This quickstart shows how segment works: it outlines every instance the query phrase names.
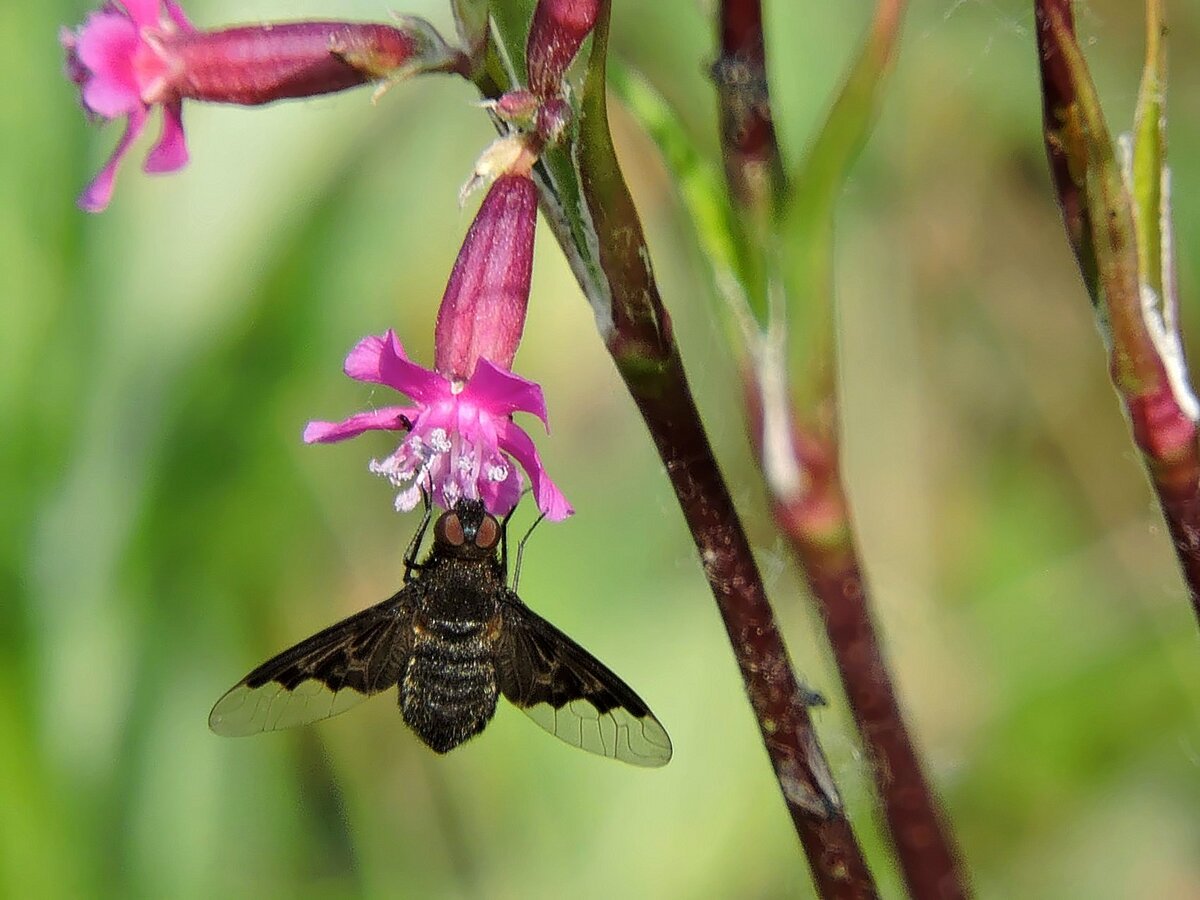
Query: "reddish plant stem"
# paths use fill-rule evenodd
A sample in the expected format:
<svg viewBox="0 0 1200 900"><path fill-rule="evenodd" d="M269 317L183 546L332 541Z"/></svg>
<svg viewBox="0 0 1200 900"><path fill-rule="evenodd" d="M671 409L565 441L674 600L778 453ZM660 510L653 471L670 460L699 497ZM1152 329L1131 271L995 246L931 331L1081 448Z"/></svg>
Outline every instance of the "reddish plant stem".
<svg viewBox="0 0 1200 900"><path fill-rule="evenodd" d="M827 898L874 898L878 892L849 823L841 812L841 801L808 715L809 692L802 687L792 668L746 536L719 469L689 388L669 319L657 287L639 217L618 166L607 123L604 61L607 47L609 4L604 2L598 18L582 108L579 144L572 155L595 238L594 245L606 287L605 296L591 296L607 347L645 421L674 488L723 621L780 788L806 854L820 895ZM556 228L560 241L569 240L569 232Z"/></svg>
<svg viewBox="0 0 1200 900"><path fill-rule="evenodd" d="M1196 481L1194 476L1189 484L1176 491L1156 479L1154 483L1160 506L1167 524L1197 619L1200 622L1200 493L1196 488ZM1194 469L1200 462L1193 461L1189 466Z"/></svg>
<svg viewBox="0 0 1200 900"><path fill-rule="evenodd" d="M772 485L773 514L778 528L789 543L823 615L828 637L863 745L872 763L871 772L909 894L921 900L968 897L971 891L957 848L910 738L883 655L859 561L854 531L839 474L836 415L834 343L831 330L826 341L813 343L818 348L810 376L812 408L783 410L783 414L817 423L807 431L794 427L791 463L806 481L804 490L786 494ZM783 170L769 185L774 195L765 198L745 186L761 184L764 167L781 165L772 123L767 83L761 10L758 0L725 0L720 7L721 62L736 58L755 75L747 80L758 86L754 104L747 111L743 92L716 78L722 111L722 143L730 196L744 217L775 208L788 192ZM875 53L890 54L904 4L880 4L874 29L888 38L872 41ZM762 408L755 373L747 373L749 422L762 458ZM829 303L830 291L814 293ZM741 122L729 111L742 112ZM761 242L760 253L770 245Z"/></svg>
<svg viewBox="0 0 1200 900"><path fill-rule="evenodd" d="M1148 333L1141 306L1141 284L1147 275L1139 267L1131 199L1126 191L1107 186L1105 168L1113 169L1111 142L1076 42L1071 5L1067 0L1034 0L1042 91L1044 139L1052 176L1068 237L1089 294L1110 336L1110 373L1130 424L1133 441L1139 449L1169 531L1195 614L1200 621L1200 450L1195 423L1181 407L1164 362ZM1108 155L1106 160L1097 154L1098 146Z"/></svg>
<svg viewBox="0 0 1200 900"><path fill-rule="evenodd" d="M1076 89L1069 70L1052 37L1050 22L1052 16L1062 16L1072 34L1074 27L1070 0L1035 0L1035 17L1043 102L1043 131L1051 175L1060 205L1067 234L1086 284L1095 284L1097 277L1096 261L1092 249L1092 232L1083 187L1072 176L1067 148L1055 137L1064 126L1063 112L1076 103Z"/></svg>
<svg viewBox="0 0 1200 900"><path fill-rule="evenodd" d="M919 900L946 900L970 896L969 881L935 795L927 781L900 708L871 611L869 594L854 541L850 511L840 476L836 441L796 429L792 439L809 485L803 493L790 499L772 497L773 519L799 561L812 594L820 608L842 682L857 728L872 763L872 774L909 894ZM759 396L750 396L756 446L761 454L762 438Z"/></svg>
<svg viewBox="0 0 1200 900"><path fill-rule="evenodd" d="M843 815L828 766L818 744L807 708L811 695L797 680L743 529L713 455L677 354L673 354L662 371L651 380L633 379L627 382L665 465L701 559L728 634L756 718L789 811L811 866L818 893L825 898L876 898L877 891L848 820Z"/></svg>
<svg viewBox="0 0 1200 900"><path fill-rule="evenodd" d="M717 89L720 112L721 141L728 184L740 208L768 212L784 181L784 171L771 113L760 0L722 0L720 12L720 57L711 69Z"/></svg>
<svg viewBox="0 0 1200 900"><path fill-rule="evenodd" d="M605 69L610 3L601 0L582 99L578 140L569 148L548 147L533 175L542 194L542 212L567 256L593 309L605 344L647 424L692 533L780 787L822 898L874 898L879 895L849 822L842 816L840 798L808 717L809 692L802 688L794 674L745 534L715 460L689 389L667 314L657 288L640 220L618 165L607 124ZM569 167L587 212L591 238L581 239L556 192L554 176ZM475 79L484 96L498 98L505 89L484 72Z"/></svg>

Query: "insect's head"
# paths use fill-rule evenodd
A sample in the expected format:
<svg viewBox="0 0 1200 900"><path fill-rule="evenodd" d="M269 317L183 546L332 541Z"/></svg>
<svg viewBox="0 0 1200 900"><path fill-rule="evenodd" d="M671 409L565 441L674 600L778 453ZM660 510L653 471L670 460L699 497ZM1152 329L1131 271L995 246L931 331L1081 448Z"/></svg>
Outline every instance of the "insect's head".
<svg viewBox="0 0 1200 900"><path fill-rule="evenodd" d="M501 538L502 528L497 519L486 511L481 501L474 500L459 500L454 508L440 515L434 526L434 538L436 545L452 556L469 559L487 558L494 554Z"/></svg>

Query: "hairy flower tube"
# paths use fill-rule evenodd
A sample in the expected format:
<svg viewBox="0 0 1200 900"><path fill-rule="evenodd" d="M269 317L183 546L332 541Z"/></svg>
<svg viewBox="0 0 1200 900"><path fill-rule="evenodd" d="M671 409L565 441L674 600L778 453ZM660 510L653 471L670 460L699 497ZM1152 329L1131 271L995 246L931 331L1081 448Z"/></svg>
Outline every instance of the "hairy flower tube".
<svg viewBox="0 0 1200 900"><path fill-rule="evenodd" d="M400 490L395 503L399 511L416 507L422 489L429 490L436 503L450 510L460 498L480 499L491 514L504 515L517 504L524 484L514 461L528 474L537 506L551 520L562 520L574 511L545 471L531 437L510 419L515 412L529 412L546 423L546 408L540 386L480 359L471 377L463 383L411 362L395 334L389 330L385 335L365 338L350 352L345 363L345 374L360 381L385 385L405 394L414 402L408 406L393 406L354 415L339 423L311 421L303 433L306 443L331 443L354 437L368 430L409 431L395 452L386 458L370 462L370 470L387 478Z"/></svg>
<svg viewBox="0 0 1200 900"><path fill-rule="evenodd" d="M478 359L485 359L502 368L510 369L523 333L531 282L538 193L527 171L517 174L510 172L495 178L466 236L455 263L438 312L435 336L435 368L449 379L466 380L474 370Z"/></svg>
<svg viewBox="0 0 1200 900"><path fill-rule="evenodd" d="M343 90L370 81L432 71L460 71L465 64L461 54L448 48L429 23L413 18L402 19L397 26L339 22L301 22L238 27L213 31L197 30L172 0L109 0L76 30L62 29L59 39L67 54L67 75L79 86L84 110L93 118L107 120L126 118L126 129L110 159L78 199L84 211L101 212L111 199L118 165L144 127L154 106L163 107L164 124L161 136L145 160L144 170L152 174L176 171L188 161L182 122L183 99L252 105Z"/></svg>

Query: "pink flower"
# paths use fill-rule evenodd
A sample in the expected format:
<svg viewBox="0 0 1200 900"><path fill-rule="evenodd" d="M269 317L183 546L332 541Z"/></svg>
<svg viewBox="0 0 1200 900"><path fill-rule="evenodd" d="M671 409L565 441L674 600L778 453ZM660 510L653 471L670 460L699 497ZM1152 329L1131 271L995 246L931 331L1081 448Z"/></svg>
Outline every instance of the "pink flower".
<svg viewBox="0 0 1200 900"><path fill-rule="evenodd" d="M178 6L170 0L124 0L106 3L99 12L91 13L79 31L61 30L59 40L67 52L68 75L81 89L81 99L87 113L103 119L127 118L125 131L110 159L77 201L82 208L95 213L104 209L111 198L118 164L145 126L151 106L161 102L165 114L162 135L143 165L146 172L169 172L181 168L188 160L182 125L181 99L158 96L170 77L170 64L160 51L160 42L175 34L195 31Z"/></svg>
<svg viewBox="0 0 1200 900"><path fill-rule="evenodd" d="M127 118L126 130L111 158L78 200L81 207L91 213L103 210L111 198L118 164L143 129L153 106L163 106L163 134L146 159L144 171L157 173L176 171L188 160L182 124L182 100L186 98L211 102L253 105L338 91L383 78L398 78L422 72L464 70L464 55L448 47L429 23L413 17L402 18L397 27L364 23L310 21L204 31L193 27L173 0L109 0L77 30L62 29L59 40L67 53L67 73L80 88L83 106L91 116L102 119Z"/></svg>
<svg viewBox="0 0 1200 900"><path fill-rule="evenodd" d="M464 382L447 378L410 361L392 330L382 336L365 338L350 352L345 363L345 374L360 381L386 385L409 396L415 405L390 407L355 415L340 423L311 421L304 431L305 443L331 443L354 437L368 430L409 430L394 454L371 462L370 470L387 478L401 490L396 499L396 509L410 510L419 502L421 488L431 490L435 502L449 510L461 498L481 500L492 515L503 516L517 504L524 481L513 461L520 464L530 478L537 507L552 521L563 520L574 510L544 470L531 438L510 419L515 412L530 412L546 423L545 402L539 386L480 358L470 378Z"/></svg>

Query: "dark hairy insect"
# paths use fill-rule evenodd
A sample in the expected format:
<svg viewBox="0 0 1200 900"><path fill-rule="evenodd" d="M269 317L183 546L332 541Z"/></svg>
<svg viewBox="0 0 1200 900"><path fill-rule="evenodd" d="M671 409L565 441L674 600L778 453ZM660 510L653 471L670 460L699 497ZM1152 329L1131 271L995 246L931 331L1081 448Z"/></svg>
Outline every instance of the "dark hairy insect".
<svg viewBox="0 0 1200 900"><path fill-rule="evenodd" d="M324 630L260 665L215 704L208 723L218 735L241 736L306 724L339 714L371 696L396 686L404 722L433 750L444 754L481 731L493 717L500 693L551 734L574 746L635 765L653 767L667 764L673 751L667 733L640 697L609 669L554 626L528 608L507 585L506 527L476 501L462 500L435 520L432 550L420 564L413 559L430 519L428 511L407 555L405 585L390 598Z"/></svg>

